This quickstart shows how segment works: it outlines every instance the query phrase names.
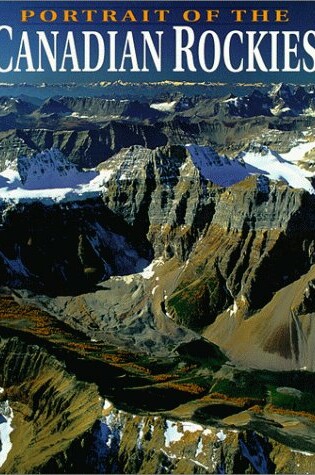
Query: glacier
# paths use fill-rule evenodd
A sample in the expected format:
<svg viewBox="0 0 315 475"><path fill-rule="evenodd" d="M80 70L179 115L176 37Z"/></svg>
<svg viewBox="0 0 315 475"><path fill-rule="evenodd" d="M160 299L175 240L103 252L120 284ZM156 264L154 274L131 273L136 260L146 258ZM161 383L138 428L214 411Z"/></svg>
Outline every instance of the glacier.
<svg viewBox="0 0 315 475"><path fill-rule="evenodd" d="M299 143L287 153L282 155L266 147L259 144L252 144L247 150L242 152L234 159L219 155L212 147L188 144L186 147L190 154L193 162L204 178L220 186L228 187L240 182L248 177L252 175L262 175L271 180L282 181L294 188L307 190L310 194L315 194L315 191L309 179L314 173L301 168L296 163L304 157L305 153L311 150L315 146L315 142Z"/></svg>
<svg viewBox="0 0 315 475"><path fill-rule="evenodd" d="M105 185L112 173L108 170L104 170L98 171L94 169L88 170L81 170L67 159L58 149L53 148L39 153L31 157L20 157L9 165L7 169L0 173L0 201L12 202L13 203L34 201L39 200L45 204L49 205L59 202L79 201L99 196L104 191Z"/></svg>

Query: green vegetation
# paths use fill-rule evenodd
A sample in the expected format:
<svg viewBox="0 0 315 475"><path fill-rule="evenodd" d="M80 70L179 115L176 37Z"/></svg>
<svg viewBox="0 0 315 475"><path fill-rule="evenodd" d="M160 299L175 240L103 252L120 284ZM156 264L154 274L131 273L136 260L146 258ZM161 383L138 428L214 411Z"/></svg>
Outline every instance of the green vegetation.
<svg viewBox="0 0 315 475"><path fill-rule="evenodd" d="M181 324L188 326L189 328L198 329L206 324L206 317L209 297L208 290L205 284L203 284L197 281L181 291L177 293L169 299L168 308L172 309L175 312L177 321Z"/></svg>
<svg viewBox="0 0 315 475"><path fill-rule="evenodd" d="M305 392L300 394L301 395L288 394L280 392L274 387L269 388L269 400L271 404L282 409L293 410L291 411L307 412L315 415L315 395L309 392Z"/></svg>
<svg viewBox="0 0 315 475"><path fill-rule="evenodd" d="M315 414L315 395L308 391L312 387L312 381L314 377L311 373L292 372L280 373L265 371L246 371L234 370L233 379L215 379L211 388L210 393L214 395L220 395L226 399L251 399L262 408L269 404L281 410L294 411L304 413Z"/></svg>
<svg viewBox="0 0 315 475"><path fill-rule="evenodd" d="M193 341L179 345L176 350L181 357L185 359L185 361L198 364L198 366L209 369L213 371L217 371L223 364L227 362L227 358L222 352L217 345L214 344L205 340L193 340Z"/></svg>
<svg viewBox="0 0 315 475"><path fill-rule="evenodd" d="M263 402L265 399L267 392L267 390L265 386L258 383L255 373L245 373L245 372L237 375L236 381L233 381L225 379L220 379L216 380L211 388L211 393L219 393L232 398L250 398L259 399Z"/></svg>
<svg viewBox="0 0 315 475"><path fill-rule="evenodd" d="M174 311L176 318L179 323L195 330L197 330L213 322L215 317L223 307L225 302L225 296L221 295L222 291L219 279L211 277L202 279L198 279L181 289L176 291L171 297L168 302L168 308Z"/></svg>

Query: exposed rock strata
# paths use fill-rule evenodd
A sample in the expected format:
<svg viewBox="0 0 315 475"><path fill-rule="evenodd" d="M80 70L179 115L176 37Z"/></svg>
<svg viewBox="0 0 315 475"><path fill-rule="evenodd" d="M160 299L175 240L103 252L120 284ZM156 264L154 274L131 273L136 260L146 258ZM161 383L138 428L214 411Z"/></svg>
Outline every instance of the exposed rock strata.
<svg viewBox="0 0 315 475"><path fill-rule="evenodd" d="M3 206L0 239L2 283L50 293L76 292L90 289L98 282L115 275L139 273L152 259L159 260L162 267L159 283L153 273L148 279L147 293L137 297L137 303L156 322L171 317L178 323L199 331L216 320L218 315L225 312L205 334L237 358L240 350L233 352L232 339L241 319L253 326L256 319L253 314L266 307L267 316L271 318L268 304L275 293L294 283L310 270L314 262L314 197L302 190L298 190L254 176L225 189L205 180L184 147L168 146L152 150L134 146L121 152L100 166L110 174L103 196L87 202L48 206L33 204ZM313 368L313 364L301 364L300 356L310 344L310 337L297 338L293 330L286 323L291 313L274 327L275 336L282 333L292 340L293 350L275 352L271 337L257 343L263 352L280 355L270 366L272 358L248 357L248 364L255 365L259 361L266 361L266 367L289 369L303 367ZM300 314L312 313L311 290L309 286L310 297L305 294L297 311L292 314L296 322L301 319ZM114 318L135 318L134 308L124 309L117 306ZM132 295L132 286L125 286L123 295ZM117 284L113 296L119 300L119 285ZM146 316L138 314L138 324Z"/></svg>

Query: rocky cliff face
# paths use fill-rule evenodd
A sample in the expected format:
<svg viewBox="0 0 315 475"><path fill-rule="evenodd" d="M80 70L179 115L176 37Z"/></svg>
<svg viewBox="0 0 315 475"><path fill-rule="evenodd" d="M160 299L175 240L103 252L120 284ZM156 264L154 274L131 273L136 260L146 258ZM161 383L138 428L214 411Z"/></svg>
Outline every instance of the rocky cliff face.
<svg viewBox="0 0 315 475"><path fill-rule="evenodd" d="M266 168L265 175L251 176L254 150L247 151L236 162L218 156L212 149L168 146L152 150L134 146L124 150L97 168L107 178L97 197L89 201L76 201L75 194L67 204L62 202L49 206L31 201L12 205L4 202L2 206L2 227L0 233L3 283L56 294L87 290L100 281L116 275L139 274L153 259L152 268L143 279L145 292L139 292L135 301L154 319L167 318L198 331L216 321L204 334L228 351L229 356L239 359L241 350L234 341L234 332L248 322L255 328L256 314L268 305L275 293L294 283L310 270L314 262L314 233L315 221L311 211L314 205L311 182L296 167L264 150L257 155ZM259 339L257 356L249 359L251 366L263 361L266 367L294 369L310 365L301 362L311 356L300 358L310 337L301 337L299 317L288 324L281 321L267 327L276 335L285 334L293 351L283 352L268 332L263 342ZM110 284L113 293L112 304L120 300L122 289L129 295L134 286L119 281ZM309 311L312 299L305 294L293 316ZM267 177L269 163L279 168L279 181L270 181ZM282 181L294 182L296 172L298 181L309 192L288 187ZM133 318L134 311L119 305L115 313ZM224 187L226 166L229 177L233 176L234 183ZM270 354L262 361L260 354ZM249 356L245 350L242 362ZM266 310L270 319L270 305ZM276 353L280 359L271 359Z"/></svg>
<svg viewBox="0 0 315 475"><path fill-rule="evenodd" d="M211 189L201 177L184 147L171 146L152 151L137 147L124 150L103 166L112 169L113 173L108 183L108 191L104 195L104 202L112 211L121 216L135 229L138 235L146 235L154 248L156 257L164 256L168 258L175 255L183 260L188 256L192 245L201 230L210 222L213 211L215 190L211 197Z"/></svg>
<svg viewBox="0 0 315 475"><path fill-rule="evenodd" d="M98 281L116 273L121 274L138 272L145 266L150 255L150 247L148 242L137 242L131 235L130 227L106 209L100 200L93 200L82 205L68 205L47 207L38 203L5 207L3 211L3 221L0 239L2 243L1 248L2 283L20 287L26 287L53 293L62 293L87 289Z"/></svg>
<svg viewBox="0 0 315 475"><path fill-rule="evenodd" d="M89 437L90 451L90 460L94 460L94 468L96 473L260 473L304 473L312 468L314 461L314 455L297 450L289 449L272 438L247 429L239 430L202 425L194 423L169 419L158 416L142 416L130 414L109 407L100 422L95 425L92 433ZM53 460L44 470L54 471L59 468Z"/></svg>
<svg viewBox="0 0 315 475"><path fill-rule="evenodd" d="M58 114L50 114L41 116L40 121L35 121L33 116L25 115L25 125L17 123L15 117L7 116L3 119L0 115L0 170L4 170L8 164L22 155L31 155L53 147L61 150L63 154L73 162L81 167L94 167L118 152L123 148L138 145L152 149L170 144L180 144L193 143L201 145L213 144L220 150L230 155L234 155L248 146L250 142L264 135L266 142L281 150L287 148L290 142L303 134L308 127L313 127L315 117L304 115L282 119L268 116L238 117L231 116L225 117L209 116L209 109L207 104L202 104L201 111L192 109L170 118L159 119L155 124L147 120L138 121L123 119L119 115L115 120L111 117L105 118L101 115L95 120L91 115L91 123L75 116L67 116L67 121L62 114L63 123ZM5 121L5 127L1 123Z"/></svg>
<svg viewBox="0 0 315 475"><path fill-rule="evenodd" d="M311 211L314 198L305 192L291 189L281 184L270 183L264 178L249 178L226 189L216 187L205 180L186 150L172 148L152 152L137 148L122 152L105 165L116 169L108 184L108 191L104 196L106 205L129 222L139 235L145 234L152 244L156 256L162 256L167 259L174 257L185 263L177 287L168 300L169 310L181 323L201 326L211 322L221 311L238 299L245 313L249 314L269 301L274 292L300 277L313 264L314 230L315 223Z"/></svg>
<svg viewBox="0 0 315 475"><path fill-rule="evenodd" d="M161 133L158 128L152 126L141 124L132 124L117 122L110 122L100 130L63 130L33 129L10 131L2 134L2 139L0 142L0 161L2 171L7 165L7 164L22 155L31 155L52 147L60 149L68 158L76 164L82 167L94 167L108 158L118 151L123 147L128 147L136 143L145 146L152 148L166 144L167 140L165 134Z"/></svg>
<svg viewBox="0 0 315 475"><path fill-rule="evenodd" d="M314 95L313 90L280 85L268 93L256 92L240 97L231 95L219 99L165 95L151 101L111 100L96 98L54 98L41 103L0 99L0 335L0 414L0 464L5 473L312 473L315 464L314 397L315 280ZM103 396L113 400L115 407L106 399L102 413Z"/></svg>
<svg viewBox="0 0 315 475"><path fill-rule="evenodd" d="M72 113L73 115L84 116L84 118L94 117L95 118L102 116L108 118L126 118L140 121L143 120L155 120L164 115L155 109L150 107L148 103L136 100L132 101L128 99L108 99L96 97L86 97L82 98L72 97L63 97L59 99L49 99L40 107L39 112L45 114L60 113Z"/></svg>

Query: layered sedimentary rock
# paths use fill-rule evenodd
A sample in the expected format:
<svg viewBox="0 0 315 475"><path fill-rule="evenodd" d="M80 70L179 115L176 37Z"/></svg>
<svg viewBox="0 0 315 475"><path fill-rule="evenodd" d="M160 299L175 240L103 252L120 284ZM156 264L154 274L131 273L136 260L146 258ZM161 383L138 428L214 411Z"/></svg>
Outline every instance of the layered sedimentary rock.
<svg viewBox="0 0 315 475"><path fill-rule="evenodd" d="M91 289L97 282L116 275L140 273L155 258L156 263L142 280L145 285L136 300L149 316L174 319L178 323L199 331L210 325L204 334L228 352L229 356L246 364L286 369L313 368L311 353L312 330L303 331L302 315L312 315L312 285L307 278L314 262L314 199L311 182L305 178L300 182L310 192L290 187L280 181L271 181L262 175L249 176L250 166L242 156L237 163L221 157L210 150L206 152L179 146L167 146L152 150L136 146L124 150L97 168L107 178L98 195L89 200L76 201L75 194L68 203L61 201L49 206L31 200L16 204L4 202L2 206L1 251L2 283L57 294ZM292 309L282 306L281 316L273 317L271 298L278 299L277 292L285 293L300 278L310 290L295 295L296 306ZM255 353L249 345L244 349L234 332L242 332L244 326L252 328ZM127 283L111 283L113 305L122 293L129 295L133 287ZM221 171L226 168L235 181L227 187L212 183L207 174L214 173L214 180L222 181ZM283 164L278 157L260 149L262 163L268 160ZM135 310L122 308L118 312L133 318ZM208 153L209 167L204 169L202 153ZM263 334L256 328L256 321L265 321ZM283 180L290 180L293 167Z"/></svg>
<svg viewBox="0 0 315 475"><path fill-rule="evenodd" d="M263 336L256 329L254 313L265 306L276 292L299 279L310 269L314 261L314 220L313 215L314 197L303 191L293 189L280 183L273 183L263 178L250 178L224 190L205 182L187 154L182 155L174 148L170 148L170 160L159 161L159 152L136 150L122 153L114 160L118 169L109 183L109 192L105 195L106 204L116 213L120 214L136 228L139 235L145 232L154 247L156 256L173 257L182 262L177 287L172 286L164 288L167 295L166 309L178 322L193 328L199 328L213 322L221 311L227 309L224 322L221 318L205 334L226 350L228 354L252 365L289 369L305 367L313 369L311 350L305 350L305 342L311 347L311 329L306 336L300 329L301 324L289 307L282 306L281 315L272 325L270 319L275 319L270 312L270 304L264 313ZM236 338L233 331L240 326L240 319L253 326L253 336L246 334L246 338L241 339L242 325ZM245 344L245 340L258 341L258 349ZM311 302L305 289L304 301ZM138 219L143 224L137 228ZM119 180L123 172L125 180ZM136 169L136 163L142 164Z"/></svg>

